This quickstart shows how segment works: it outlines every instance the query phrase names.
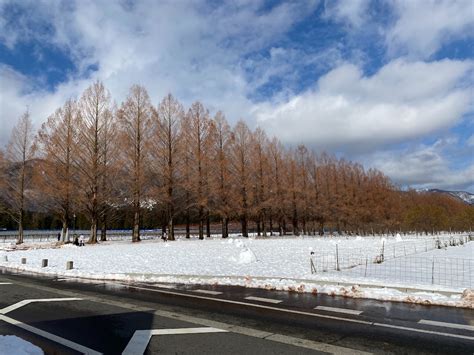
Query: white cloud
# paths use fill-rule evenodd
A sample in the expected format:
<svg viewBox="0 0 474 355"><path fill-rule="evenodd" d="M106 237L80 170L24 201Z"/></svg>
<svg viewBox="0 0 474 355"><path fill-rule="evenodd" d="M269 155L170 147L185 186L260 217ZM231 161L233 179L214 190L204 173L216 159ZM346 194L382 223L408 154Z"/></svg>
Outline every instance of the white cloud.
<svg viewBox="0 0 474 355"><path fill-rule="evenodd" d="M418 188L436 188L458 190L472 190L474 187L474 163L459 169L453 169L450 159L445 155L444 150L451 145L457 143L448 141L438 141L431 145L421 145L410 149L399 151L387 151L380 153L376 153L368 158L373 166L379 169L389 176L397 183L403 186L408 186Z"/></svg>
<svg viewBox="0 0 474 355"><path fill-rule="evenodd" d="M350 64L343 65L322 76L314 88L283 102L261 104L255 107L255 114L260 125L270 133L289 143L306 143L310 145L335 149L342 147L365 150L386 144L399 142L425 135L450 126L459 121L469 109L470 101L469 89L464 88L463 78L473 69L473 62L444 60L430 63L396 60L389 63L372 76L364 76L359 68Z"/></svg>
<svg viewBox="0 0 474 355"><path fill-rule="evenodd" d="M48 115L52 113L65 102L68 98L75 97L89 84L88 80L67 83L60 85L55 93L53 93L35 88L35 83L31 81L28 77L22 75L7 66L0 64L0 88L1 92L0 99L0 122L1 126L0 133L0 147L7 143L12 129L16 123L18 118L28 109L30 112L32 120L36 128L40 127L41 123L45 121Z"/></svg>
<svg viewBox="0 0 474 355"><path fill-rule="evenodd" d="M472 134L467 140L466 142L467 146L472 147L474 147L474 134Z"/></svg>
<svg viewBox="0 0 474 355"><path fill-rule="evenodd" d="M284 3L262 12L263 3L256 1L244 1L228 3L213 7L200 3L140 1L128 3L113 1L82 1L78 3L64 3L53 1L16 3L15 6L23 6L24 15L7 24L5 12L7 1L0 0L0 41L12 49L19 40L35 40L68 53L79 70L51 93L36 86L34 81L14 72L11 68L2 67L0 78L2 89L1 121L4 129L0 135L0 145L4 144L14 122L28 104L37 126L70 96L78 96L93 79L103 80L113 97L120 102L124 98L132 84L138 83L147 87L154 102L158 103L170 91L187 106L194 100L200 100L213 111L224 110L231 121L249 116L252 104L247 97L258 85L262 85L274 75L290 72L287 63L282 60L275 47L270 56L277 58L265 67L261 66L257 74L263 79L251 85L241 61L243 55L260 49L284 35L295 22L310 13L316 2ZM99 69L87 78L87 68L94 63ZM39 28L51 28L51 31L43 31Z"/></svg>
<svg viewBox="0 0 474 355"><path fill-rule="evenodd" d="M340 0L336 1L330 0L331 1L326 1L325 6L324 16L335 20L339 22L346 23L352 27L359 27L367 21L367 11L369 4L369 0L352 0L348 1Z"/></svg>
<svg viewBox="0 0 474 355"><path fill-rule="evenodd" d="M420 1L401 0L391 2L398 17L394 25L387 33L386 39L389 50L392 54L401 53L414 57L427 58L436 52L444 43L453 38L466 38L473 37L474 29L474 5L472 0L428 0Z"/></svg>
<svg viewBox="0 0 474 355"><path fill-rule="evenodd" d="M423 136L456 124L469 109L469 83L462 82L472 74L473 62L447 60L427 63L414 61L413 58L427 58L449 39L466 37L472 25L472 13L465 9L466 2L391 2L398 12L393 27L378 34L386 37L391 54L396 57L400 53L411 59L393 60L372 75L364 75L362 69L367 53L358 52L360 65L341 62L343 48L336 45L323 48L318 55L310 55L284 41L271 47L286 35L295 23L310 15L318 2L285 2L263 10L264 1L240 0L212 6L200 2L112 1L59 2L52 0L14 2L26 11L26 15L9 22L2 12L9 1L0 0L0 42L12 49L19 41L33 40L66 52L79 69L51 92L6 66L0 66L0 146L5 144L12 126L28 105L37 126L68 98L77 96L96 78L103 80L116 100L121 102L134 82L146 86L154 102L158 103L166 93L171 92L186 105L198 99L213 111L222 109L232 122L242 117L251 122L254 118L270 133L289 143L303 142L328 149L350 152L379 150L381 146ZM324 16L346 25L349 31L366 31L372 15L368 6L369 0L326 2ZM288 83L298 82L298 65L325 70L333 68L310 89L296 95ZM274 78L280 78L286 82L281 91L275 93L271 101L255 104L249 99L255 91L269 83ZM430 161L436 176L450 176L444 157L437 152L431 160L426 158L427 169ZM95 63L99 69L89 77L86 68ZM411 163L414 167L421 157L412 152ZM380 28L376 24L370 32L370 36Z"/></svg>

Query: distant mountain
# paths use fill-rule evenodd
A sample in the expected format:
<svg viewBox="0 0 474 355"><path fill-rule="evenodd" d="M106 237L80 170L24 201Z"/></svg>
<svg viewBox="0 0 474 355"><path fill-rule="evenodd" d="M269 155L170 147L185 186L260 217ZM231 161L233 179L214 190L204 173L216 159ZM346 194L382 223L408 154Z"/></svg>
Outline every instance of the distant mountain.
<svg viewBox="0 0 474 355"><path fill-rule="evenodd" d="M436 189L430 189L426 191L433 192L447 194L448 194L456 198L461 200L470 205L474 205L474 194L468 192L462 191L451 191Z"/></svg>

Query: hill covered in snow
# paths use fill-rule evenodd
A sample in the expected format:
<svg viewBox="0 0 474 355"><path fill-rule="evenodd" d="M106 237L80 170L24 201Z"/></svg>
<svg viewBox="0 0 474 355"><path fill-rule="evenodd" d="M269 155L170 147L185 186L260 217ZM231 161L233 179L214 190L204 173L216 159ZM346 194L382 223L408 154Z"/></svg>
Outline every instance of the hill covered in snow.
<svg viewBox="0 0 474 355"><path fill-rule="evenodd" d="M450 195L456 198L461 200L470 205L474 205L474 194L464 191L450 191L438 189L430 189L429 192L441 193Z"/></svg>

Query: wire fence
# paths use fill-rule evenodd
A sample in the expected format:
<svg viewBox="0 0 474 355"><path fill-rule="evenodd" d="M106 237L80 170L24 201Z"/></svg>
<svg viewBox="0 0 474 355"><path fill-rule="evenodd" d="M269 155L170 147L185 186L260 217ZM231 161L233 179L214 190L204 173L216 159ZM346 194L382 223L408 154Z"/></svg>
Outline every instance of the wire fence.
<svg viewBox="0 0 474 355"><path fill-rule="evenodd" d="M467 235L436 238L420 242L412 241L390 245L383 243L376 253L369 247L362 250L341 250L337 244L335 251L331 253L313 253L310 259L311 273L315 274L324 273L335 273L342 272L343 276L373 279L437 285L455 287L473 287L474 259L442 257L424 257L417 254L436 249L446 248L452 246L462 245L473 240L473 236Z"/></svg>
<svg viewBox="0 0 474 355"><path fill-rule="evenodd" d="M412 284L428 284L452 287L473 288L474 259L423 257L410 256L389 260L382 263L367 263L342 271L345 276L391 281L408 282Z"/></svg>
<svg viewBox="0 0 474 355"><path fill-rule="evenodd" d="M37 231L30 233L25 233L24 238L24 242L28 243L32 243L53 242L58 240L57 237L59 231ZM128 230L123 230L119 231L107 231L107 240L111 241L124 240L132 240L132 232ZM161 231L151 230L145 230L140 232L140 239L145 240L152 239L161 237ZM0 243L12 243L16 242L17 238L17 234L13 234L8 234L0 235ZM88 237L91 231L87 230L78 230L74 233L70 233L68 238L72 241L74 234L78 236L82 234L86 237ZM100 231L98 234L98 239L100 239Z"/></svg>

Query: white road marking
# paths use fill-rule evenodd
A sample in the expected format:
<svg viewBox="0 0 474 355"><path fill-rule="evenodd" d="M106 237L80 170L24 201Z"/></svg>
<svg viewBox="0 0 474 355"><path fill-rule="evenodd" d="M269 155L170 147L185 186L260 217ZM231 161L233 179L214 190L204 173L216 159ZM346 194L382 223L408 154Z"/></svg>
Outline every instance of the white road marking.
<svg viewBox="0 0 474 355"><path fill-rule="evenodd" d="M246 300L250 300L264 302L270 303L277 304L282 302L282 300L279 300L267 298L263 298L259 297L249 296L250 297L245 297Z"/></svg>
<svg viewBox="0 0 474 355"><path fill-rule="evenodd" d="M452 323L441 322L437 321L427 320L421 319L418 323L427 325L431 325L440 327L444 327L458 329L463 329L467 330L474 331L474 326Z"/></svg>
<svg viewBox="0 0 474 355"><path fill-rule="evenodd" d="M194 290L191 292L195 292L204 294L215 295L219 295L223 293L223 292L214 291L210 290L196 289L198 290Z"/></svg>
<svg viewBox="0 0 474 355"><path fill-rule="evenodd" d="M49 299L33 299L25 300L21 301L9 306L2 309L0 309L0 314L6 314L14 310L22 307L28 304L38 302L52 302L65 301L69 301L82 300L82 298L53 298Z"/></svg>
<svg viewBox="0 0 474 355"><path fill-rule="evenodd" d="M280 308L269 306L230 300L218 298L213 298L204 296L194 295L177 292L153 289L142 287L127 285L128 287L138 289L185 297L192 298L215 301L216 302L231 304L246 306L285 313L303 315L318 318L328 319L353 323L369 325L381 327L389 327L406 330L414 332L433 334L450 337L466 339L474 341L474 337L471 337L448 333L434 332L416 328L402 327L368 321L357 319L346 318L329 315L318 314L295 310Z"/></svg>
<svg viewBox="0 0 474 355"><path fill-rule="evenodd" d="M7 282L0 282L0 285L9 285L13 283Z"/></svg>
<svg viewBox="0 0 474 355"><path fill-rule="evenodd" d="M421 333L438 335L457 338L465 339L469 340L474 341L474 337L467 336L449 333L438 332L436 331L431 331L422 329L399 326L389 324L377 323L373 323L374 326L397 329L402 330L406 330L412 332L416 332Z"/></svg>
<svg viewBox="0 0 474 355"><path fill-rule="evenodd" d="M72 349L84 354L93 355L100 355L101 353L81 345L76 343L39 329L26 324L16 320L4 315L0 315L0 320L4 321L10 324L18 327L30 332L38 335L55 342Z"/></svg>
<svg viewBox="0 0 474 355"><path fill-rule="evenodd" d="M169 289L173 289L174 287L174 286L163 284L152 284L152 286L163 288Z"/></svg>
<svg viewBox="0 0 474 355"><path fill-rule="evenodd" d="M189 334L214 333L221 332L227 332L226 330L209 327L201 327L199 328L188 328L166 329L159 329L139 330L135 332L131 339L122 353L122 355L132 355L143 354L146 350L147 347L152 335L166 335Z"/></svg>
<svg viewBox="0 0 474 355"><path fill-rule="evenodd" d="M312 341L294 337L286 336L281 334L265 332L260 330L213 321L206 319L189 316L178 313L170 312L162 310L155 310L153 313L154 315L171 319L179 320L204 326L228 330L230 332L261 339L265 339L304 348L330 353L344 355L367 355L371 353L333 345L321 342ZM121 308L126 308L134 311L149 312L149 308L146 308L122 301L115 301L107 299L95 297L89 295L88 300L102 304L112 305ZM55 289L46 286L32 285L28 283L18 282L14 283L24 287L37 289L49 292L54 292L66 296L76 296L77 293ZM241 303L244 305L260 308L273 308L252 304ZM207 297L194 297L204 299L212 299ZM173 295L173 292L161 292ZM160 292L160 290L154 289L155 292ZM214 297L214 301L219 300ZM124 287L126 285L119 284ZM153 289L146 289L151 291Z"/></svg>
<svg viewBox="0 0 474 355"><path fill-rule="evenodd" d="M321 310L325 311L341 313L355 315L359 315L364 311L360 311L351 309L332 307L320 306L315 307L316 310Z"/></svg>

